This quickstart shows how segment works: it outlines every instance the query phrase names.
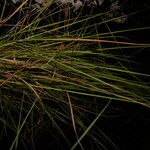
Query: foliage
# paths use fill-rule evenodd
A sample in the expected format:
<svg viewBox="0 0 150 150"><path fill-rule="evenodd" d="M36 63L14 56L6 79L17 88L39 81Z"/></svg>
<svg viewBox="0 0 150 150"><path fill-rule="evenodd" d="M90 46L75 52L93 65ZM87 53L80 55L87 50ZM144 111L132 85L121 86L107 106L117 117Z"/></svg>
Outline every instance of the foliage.
<svg viewBox="0 0 150 150"><path fill-rule="evenodd" d="M123 17L109 18L105 18L107 12L95 14L75 17L69 15L69 8L60 9L53 6L51 2L37 10L31 9L27 0L26 0L11 14L5 17L6 4L2 9L0 26L2 33L0 40L0 101L1 105L0 110L0 118L2 131L1 134L1 140L8 136L7 134L11 133L9 149L47 149L54 146L57 149L72 149L79 148L84 149L88 140L90 149L97 148L108 149L109 145L113 150L118 148L95 124L100 118L109 108L110 104L114 101L124 101L128 103L137 103L146 107L150 107L150 88L149 83L150 75L140 72L136 72L132 65L138 66L137 62L133 62L132 57L124 54L125 50L134 52L149 49L150 45L148 42L147 44L132 42L121 35L129 32L149 29L149 27L111 31L109 25L112 21ZM51 139L47 142L45 138L46 146L42 145L42 137ZM16 21L15 17L20 15ZM38 145L41 141L41 147ZM100 32L102 28L104 32Z"/></svg>

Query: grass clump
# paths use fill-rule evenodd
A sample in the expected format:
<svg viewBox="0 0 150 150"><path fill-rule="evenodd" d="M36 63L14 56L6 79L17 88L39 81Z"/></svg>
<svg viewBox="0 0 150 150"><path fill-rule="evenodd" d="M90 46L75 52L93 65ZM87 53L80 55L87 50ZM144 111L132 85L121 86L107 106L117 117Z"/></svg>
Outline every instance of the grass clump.
<svg viewBox="0 0 150 150"><path fill-rule="evenodd" d="M8 135L13 135L9 137L10 143L7 148L12 149L46 149L54 147L57 149L86 149L86 144L88 141L90 149L96 148L109 149L117 149L117 147L99 128L96 124L100 117L105 114L110 105L114 101L118 101L130 103L137 103L146 107L150 108L150 88L149 83L150 75L140 72L136 72L136 69L132 67L132 63L137 66L137 62L133 62L129 55L123 55L126 50L135 52L147 49L150 47L149 43L146 44L133 42L122 37L121 34L141 29L132 29L111 31L109 25L113 20L123 17L121 16L106 20L105 16L107 12L94 15L88 15L84 17L72 18L63 14L62 8L57 11L49 10L50 6L53 8L51 2L46 5L37 11L30 9L28 1L24 1L15 11L12 15L3 16L6 6L4 7L1 16L0 28L5 30L0 38L0 100L1 104L0 111L1 115L0 119L2 131L1 134L1 140L5 139ZM11 21L14 21L15 15L21 15L16 25L10 25ZM61 13L62 19L65 15L65 20L55 21L57 15ZM101 25L105 32L98 32ZM100 20L94 24L92 20ZM145 30L150 28L148 26L142 29ZM27 11L27 14L23 14Z"/></svg>

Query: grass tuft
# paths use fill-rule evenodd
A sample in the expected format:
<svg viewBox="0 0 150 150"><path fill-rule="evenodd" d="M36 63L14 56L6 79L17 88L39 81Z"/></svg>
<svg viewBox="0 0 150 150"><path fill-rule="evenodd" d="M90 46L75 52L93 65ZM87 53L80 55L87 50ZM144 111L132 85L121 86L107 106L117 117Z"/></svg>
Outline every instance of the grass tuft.
<svg viewBox="0 0 150 150"><path fill-rule="evenodd" d="M108 24L123 17L119 16L112 18L104 19L107 13L112 12L103 12L93 15L89 14L85 16L72 17L64 15L64 10L60 9L55 11L56 8L49 10L54 5L51 1L39 10L29 9L28 0L22 2L12 14L4 17L5 9L7 7L6 0L0 16L0 30L6 29L0 38L0 122L1 128L6 129L1 132L1 139L6 136L8 131L13 135L10 139L9 149L18 149L23 147L25 149L47 149L56 145L56 149L73 149L77 148L86 149L86 145L84 139L91 144L91 150L93 145L93 147L107 149L107 145L111 145L115 150L117 147L96 125L100 118L114 101L139 104L148 108L150 107L150 75L139 71L134 66L138 67L138 63L133 60L131 55L123 55L127 51L131 52L144 51L150 48L150 43L142 43L130 40L128 37L123 37L122 34L134 31L148 30L150 27L145 27L112 31ZM38 143L42 140L44 134L50 140L44 145L38 147ZM20 17L16 25L11 24L17 14L18 17L20 13ZM55 21L57 15L62 15L62 19ZM100 32L101 25L104 31ZM99 21L93 23L93 20ZM25 14L26 10L29 13Z"/></svg>

